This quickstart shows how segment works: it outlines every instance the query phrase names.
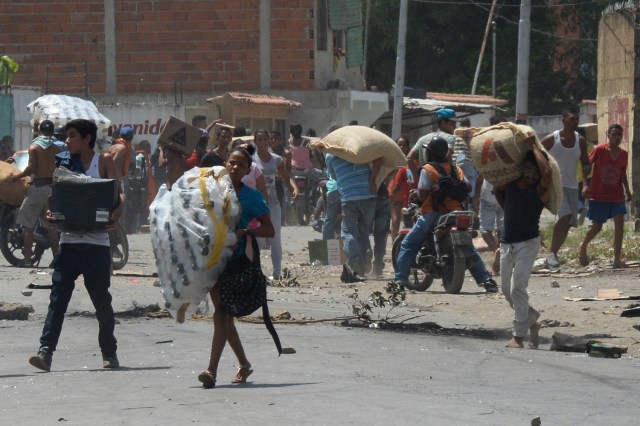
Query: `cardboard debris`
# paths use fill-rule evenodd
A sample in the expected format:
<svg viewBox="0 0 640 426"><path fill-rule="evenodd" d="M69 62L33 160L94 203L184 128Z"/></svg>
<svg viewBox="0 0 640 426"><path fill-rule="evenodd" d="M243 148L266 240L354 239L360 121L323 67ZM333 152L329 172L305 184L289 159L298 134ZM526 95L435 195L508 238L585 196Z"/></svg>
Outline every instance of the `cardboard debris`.
<svg viewBox="0 0 640 426"><path fill-rule="evenodd" d="M618 289L597 289L597 297L589 297L579 298L565 297L564 299L568 301L596 301L619 300L640 300L640 295L631 296L627 296L621 295Z"/></svg>

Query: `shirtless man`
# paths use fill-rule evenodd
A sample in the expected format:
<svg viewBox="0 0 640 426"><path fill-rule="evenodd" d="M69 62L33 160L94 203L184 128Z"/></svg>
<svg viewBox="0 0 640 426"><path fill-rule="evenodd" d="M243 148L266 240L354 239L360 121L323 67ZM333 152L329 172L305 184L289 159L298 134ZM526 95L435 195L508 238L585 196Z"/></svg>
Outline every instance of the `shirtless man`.
<svg viewBox="0 0 640 426"><path fill-rule="evenodd" d="M134 154L134 151L132 146L133 132L133 128L129 126L125 126L120 129L119 137L109 150L109 154L113 159L116 174L122 186L123 192L127 198L130 196L129 180L128 178L131 159ZM119 222L122 227L128 231L127 224L127 207L125 203L121 214Z"/></svg>
<svg viewBox="0 0 640 426"><path fill-rule="evenodd" d="M12 175L11 178L14 182L24 177L31 177L32 181L15 221L24 228L23 260L18 266L25 267L32 267L33 245L34 235L33 231L40 217L43 217L47 208L48 200L51 194L52 178L55 167L55 156L61 151L54 143L54 124L48 120L44 120L39 127L40 135L33 140L29 148L29 157L28 164L24 171ZM48 234L54 257L58 250L59 234L50 226Z"/></svg>

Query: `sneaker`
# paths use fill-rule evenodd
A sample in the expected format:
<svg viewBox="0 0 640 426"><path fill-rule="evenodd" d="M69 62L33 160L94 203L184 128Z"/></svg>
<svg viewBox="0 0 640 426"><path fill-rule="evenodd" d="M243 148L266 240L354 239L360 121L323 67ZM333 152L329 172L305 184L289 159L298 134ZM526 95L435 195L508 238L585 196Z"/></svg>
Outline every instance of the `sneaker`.
<svg viewBox="0 0 640 426"><path fill-rule="evenodd" d="M481 284L481 285L485 290L488 293L497 293L498 291L498 286L494 279L490 279Z"/></svg>
<svg viewBox="0 0 640 426"><path fill-rule="evenodd" d="M104 354L103 352L103 368L112 369L120 368L119 367L119 361L115 352L114 352L110 354Z"/></svg>
<svg viewBox="0 0 640 426"><path fill-rule="evenodd" d="M353 269L346 264L344 264L342 273L340 278L343 283L348 283L363 282L368 279L363 275L361 275L353 270Z"/></svg>
<svg viewBox="0 0 640 426"><path fill-rule="evenodd" d="M29 363L33 366L41 370L49 372L51 367L52 359L52 354L47 347L41 347L36 355L29 358Z"/></svg>
<svg viewBox="0 0 640 426"><path fill-rule="evenodd" d="M546 258L545 262L547 266L554 269L559 267L560 265L556 255L553 253L549 253Z"/></svg>
<svg viewBox="0 0 640 426"><path fill-rule="evenodd" d="M34 263L31 260L23 259L18 262L17 267L22 268L32 268L34 267Z"/></svg>

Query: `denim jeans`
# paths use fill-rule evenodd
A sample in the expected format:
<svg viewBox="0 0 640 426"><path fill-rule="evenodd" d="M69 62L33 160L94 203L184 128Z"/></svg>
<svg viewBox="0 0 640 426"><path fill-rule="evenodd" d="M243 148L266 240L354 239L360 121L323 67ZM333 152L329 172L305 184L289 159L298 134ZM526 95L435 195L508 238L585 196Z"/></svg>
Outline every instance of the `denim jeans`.
<svg viewBox="0 0 640 426"><path fill-rule="evenodd" d="M51 352L55 351L61 332L65 314L75 286L75 280L83 274L86 289L95 308L99 327L98 341L102 352L109 354L114 353L117 348L117 343L114 333L115 323L114 314L111 303L112 298L109 292L111 271L111 254L110 247L90 244L61 244L55 260L55 267L52 277L52 287L48 311L40 340L41 347L48 347Z"/></svg>
<svg viewBox="0 0 640 426"><path fill-rule="evenodd" d="M281 229L281 216L282 214L279 202L277 201L269 204L270 216L275 232L273 237L269 239L272 264L273 269L272 272L273 279L279 279L281 275L282 254ZM267 238L258 238L259 246L261 250L266 246Z"/></svg>
<svg viewBox="0 0 640 426"><path fill-rule="evenodd" d="M390 218L391 214L389 196L376 196L376 203L373 227L374 246L373 251L373 263L374 271L379 271L381 272L384 267L384 256L386 252L387 239L390 229Z"/></svg>
<svg viewBox="0 0 640 426"><path fill-rule="evenodd" d="M374 197L366 199L343 202L341 206L342 210L342 222L341 235L343 239L344 249L346 255L348 259L348 265L356 272L364 275L366 255L369 245L369 234L371 229L374 216L376 199Z"/></svg>
<svg viewBox="0 0 640 426"><path fill-rule="evenodd" d="M440 215L440 212L430 212L424 214L419 217L414 225L402 241L400 252L397 259L396 264L395 281L408 282L411 266L414 262L417 254L423 243L427 238L431 238L431 232Z"/></svg>
<svg viewBox="0 0 640 426"><path fill-rule="evenodd" d="M417 254L423 243L428 238L432 238L431 232L437 221L440 216L439 212L430 212L419 217L416 223L403 240L396 264L395 281L407 282L410 274L411 266L415 259ZM469 271L478 285L482 284L492 278L491 274L487 269L479 253L475 247L472 245L465 247L465 258L466 256Z"/></svg>
<svg viewBox="0 0 640 426"><path fill-rule="evenodd" d="M322 239L324 240L335 239L335 235L338 223L338 219L341 213L341 208L340 195L338 190L335 190L327 194L326 201L327 199L327 204L325 207L325 217L322 229Z"/></svg>

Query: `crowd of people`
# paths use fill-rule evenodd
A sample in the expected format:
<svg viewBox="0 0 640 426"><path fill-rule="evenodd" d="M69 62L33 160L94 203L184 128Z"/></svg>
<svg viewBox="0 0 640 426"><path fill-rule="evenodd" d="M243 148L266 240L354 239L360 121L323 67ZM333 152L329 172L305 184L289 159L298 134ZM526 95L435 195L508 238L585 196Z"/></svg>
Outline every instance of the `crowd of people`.
<svg viewBox="0 0 640 426"><path fill-rule="evenodd" d="M31 176L32 184L18 216L27 241L35 219L45 211L56 162L91 176L115 178L121 183L121 202L110 218L118 221L131 207L131 181L143 175L150 199L162 183L171 191L172 184L191 167L225 166L242 207L233 257L241 254L245 247L244 238L250 234L259 238L262 248L270 248L274 280L281 279L282 265L281 227L285 224L286 196L296 200L299 191L292 178L294 173L323 173L321 205L316 211L323 239L342 238L346 258L341 279L345 282L363 282L370 275L383 277L388 237L397 238L401 224L411 228L402 241L392 284L406 285L412 264L422 243L429 237L440 214L465 208L478 211L481 235L495 258L488 269L474 246L469 247L467 266L476 283L489 293L499 291L494 277L501 275L501 289L514 312L513 336L506 346L520 349L528 332L531 347L538 347L539 313L529 305L527 291L529 277L540 248L540 218L553 184L549 156L559 164L563 197L546 263L548 268L559 268L558 253L571 226L577 226L581 195L592 224L580 247L580 264L589 264L588 245L610 218L615 226L613 267L625 267L621 254L625 202L632 198L626 175L628 153L620 147L624 129L616 123L607 129L607 142L588 151L585 138L577 132L579 119L575 109L563 112L563 128L544 138L539 146L534 138L529 138L529 151L521 164L522 176L506 185L493 187L472 164L468 138L454 135L459 120L455 111L446 107L436 111L438 129L420 138L413 146L407 136L398 137L395 142L408 159L406 165L391 174L378 186L382 157L367 164L355 164L320 148L312 151L299 123L292 124L287 145L278 130L257 129L250 138L238 136L234 128L218 120L208 124L202 116L193 117L193 125L202 129L202 136L192 155L188 156L162 145L151 155L149 142L132 146L133 128L122 127L108 153L95 155L96 127L86 120L71 120L63 130L67 155L61 156L52 122L43 121L39 128L40 134L29 147L29 166L11 179ZM40 341L40 350L29 362L40 370L49 370L75 280L81 273L96 308L100 328L99 339L105 369L119 366L111 305L109 268L87 268L87 255L101 259L109 266L108 235L66 232L56 241L51 302ZM210 366L198 376L204 387L215 387L218 364L224 346L228 341L240 364L232 383L244 383L253 371L245 353L232 317L222 307L216 285L210 292L215 310ZM465 203L448 196L436 197L435 186L443 173L465 182L469 195ZM414 224L406 214L411 203L420 209ZM145 220L144 208L136 207L137 224ZM578 191L577 167L582 170L582 185ZM208 141L214 140L214 147L208 151ZM504 121L495 116L490 124Z"/></svg>

